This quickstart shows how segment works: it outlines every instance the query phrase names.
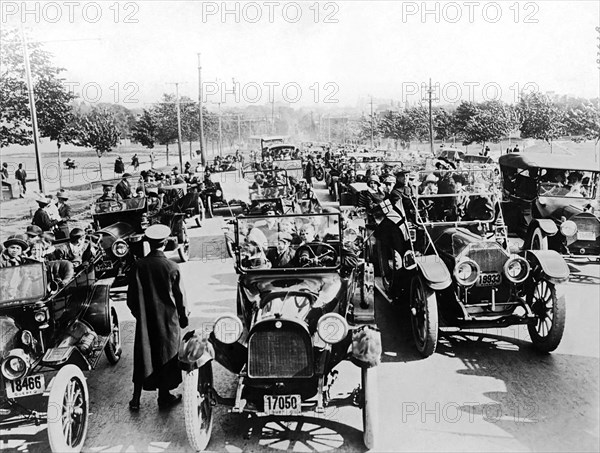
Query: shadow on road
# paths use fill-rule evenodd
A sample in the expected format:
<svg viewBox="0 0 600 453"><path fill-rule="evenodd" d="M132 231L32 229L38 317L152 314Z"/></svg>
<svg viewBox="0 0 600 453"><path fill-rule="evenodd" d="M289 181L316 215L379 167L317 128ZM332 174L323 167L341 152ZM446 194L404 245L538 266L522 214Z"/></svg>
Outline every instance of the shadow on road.
<svg viewBox="0 0 600 453"><path fill-rule="evenodd" d="M508 434L533 450L556 451L598 451L599 444L598 431L598 372L599 362L598 358L562 354L541 354L534 350L530 343L513 338L475 333L463 333L444 336L438 346L437 353L460 359L465 368L458 370L459 374L492 378L503 381L507 392L485 392L484 396L495 403L464 405L459 408L470 416L481 415L485 421L505 430Z"/></svg>
<svg viewBox="0 0 600 453"><path fill-rule="evenodd" d="M307 452L344 451L365 451L362 439L362 432L356 429L329 419L303 416L299 417L260 417L235 414L227 414L222 421L223 437L231 440L224 444L218 443L211 443L210 448L217 451L225 451L236 446L244 451L298 451ZM234 442L230 439L240 439L239 443Z"/></svg>

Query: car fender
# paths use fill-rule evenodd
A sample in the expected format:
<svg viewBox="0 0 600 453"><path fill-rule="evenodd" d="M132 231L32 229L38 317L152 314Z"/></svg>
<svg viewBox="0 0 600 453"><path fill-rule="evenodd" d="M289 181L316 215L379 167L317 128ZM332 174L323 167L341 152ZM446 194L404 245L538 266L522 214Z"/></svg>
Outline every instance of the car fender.
<svg viewBox="0 0 600 453"><path fill-rule="evenodd" d="M99 280L95 282L86 303L87 307L84 314L83 318L94 330L99 335L107 336L112 332L112 328L110 314L110 290L115 279L112 277Z"/></svg>
<svg viewBox="0 0 600 453"><path fill-rule="evenodd" d="M449 270L443 261L436 255L429 255L427 256L423 256L415 257L416 263L421 274L426 281L429 287L434 290L440 290L450 287L452 280Z"/></svg>
<svg viewBox="0 0 600 453"><path fill-rule="evenodd" d="M530 225L530 232L533 232L534 228L539 227L543 234L550 236L554 236L558 231L558 227L553 219L535 219Z"/></svg>
<svg viewBox="0 0 600 453"><path fill-rule="evenodd" d="M570 274L570 270L564 258L557 252L553 250L528 250L526 253L526 258L533 269L539 266L543 276L557 283L559 283L567 280Z"/></svg>

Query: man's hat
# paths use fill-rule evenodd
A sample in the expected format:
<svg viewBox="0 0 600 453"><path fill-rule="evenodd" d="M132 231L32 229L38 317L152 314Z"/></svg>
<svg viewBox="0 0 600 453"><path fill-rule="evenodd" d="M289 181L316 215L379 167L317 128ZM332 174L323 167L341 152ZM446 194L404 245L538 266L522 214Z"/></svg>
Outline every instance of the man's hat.
<svg viewBox="0 0 600 453"><path fill-rule="evenodd" d="M127 178L133 176L129 173L124 173L122 176L122 178Z"/></svg>
<svg viewBox="0 0 600 453"><path fill-rule="evenodd" d="M286 232L280 232L277 237L278 241L286 241L290 243L292 242L293 238L291 234Z"/></svg>
<svg viewBox="0 0 600 453"><path fill-rule="evenodd" d="M387 176L384 180L385 183L391 183L395 184L396 182L396 178L393 176Z"/></svg>
<svg viewBox="0 0 600 453"><path fill-rule="evenodd" d="M75 228L69 232L69 237L71 240L76 239L78 239L85 236L85 232L83 229L79 228Z"/></svg>
<svg viewBox="0 0 600 453"><path fill-rule="evenodd" d="M39 226L35 225L29 225L26 230L26 235L31 238L40 236L41 235L43 231Z"/></svg>
<svg viewBox="0 0 600 453"><path fill-rule="evenodd" d="M57 192L56 196L58 199L67 200L69 199L68 193L66 191L62 190L58 192Z"/></svg>
<svg viewBox="0 0 600 453"><path fill-rule="evenodd" d="M168 238L171 233L171 229L166 225L160 224L156 224L149 227L145 230L145 235L147 239L156 241L160 241Z"/></svg>
<svg viewBox="0 0 600 453"><path fill-rule="evenodd" d="M37 199L36 197L36 202L40 205L46 206L46 205L50 204L50 200L44 196L42 195L40 195Z"/></svg>
<svg viewBox="0 0 600 453"><path fill-rule="evenodd" d="M103 183L102 186L104 188L111 188L111 189L113 188L113 184L109 183Z"/></svg>
<svg viewBox="0 0 600 453"><path fill-rule="evenodd" d="M13 245L17 245L20 246L23 251L27 250L29 246L27 240L27 236L22 234L16 234L8 237L8 238L3 244L5 248L7 248Z"/></svg>

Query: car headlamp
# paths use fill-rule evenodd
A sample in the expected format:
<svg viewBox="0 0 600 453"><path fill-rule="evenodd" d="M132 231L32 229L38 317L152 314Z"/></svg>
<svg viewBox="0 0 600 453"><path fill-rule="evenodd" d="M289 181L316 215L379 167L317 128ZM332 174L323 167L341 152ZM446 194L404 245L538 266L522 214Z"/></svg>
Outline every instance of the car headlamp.
<svg viewBox="0 0 600 453"><path fill-rule="evenodd" d="M457 264L454 269L454 275L458 284L462 286L469 287L475 284L479 276L480 270L479 266L474 260L468 259L464 259Z"/></svg>
<svg viewBox="0 0 600 453"><path fill-rule="evenodd" d="M517 256L508 259L504 265L504 273L507 279L511 282L516 284L521 283L528 277L530 269L529 263L522 257Z"/></svg>
<svg viewBox="0 0 600 453"><path fill-rule="evenodd" d="M34 318L36 322L41 323L45 322L47 319L47 315L46 310L42 309L34 313Z"/></svg>
<svg viewBox="0 0 600 453"><path fill-rule="evenodd" d="M217 319L213 327L213 332L217 340L226 344L233 344L240 338L243 332L243 326L241 321L236 315L228 314Z"/></svg>
<svg viewBox="0 0 600 453"><path fill-rule="evenodd" d="M9 380L15 380L24 376L27 372L29 368L29 358L23 349L12 349L6 358L3 362L1 368L2 375Z"/></svg>
<svg viewBox="0 0 600 453"><path fill-rule="evenodd" d="M221 190L216 190L215 193L216 197L221 197L223 193L222 192Z"/></svg>
<svg viewBox="0 0 600 453"><path fill-rule="evenodd" d="M125 256L128 252L129 251L129 247L127 243L123 240L119 239L113 243L111 249L113 253L116 257L121 258Z"/></svg>
<svg viewBox="0 0 600 453"><path fill-rule="evenodd" d="M577 225L574 221L570 220L566 220L561 224L560 229L561 234L562 234L566 237L570 237L575 235L576 234L578 230Z"/></svg>
<svg viewBox="0 0 600 453"><path fill-rule="evenodd" d="M317 332L320 338L327 343L332 344L338 343L347 337L348 331L348 325L345 319L340 315L336 313L329 313L322 316L317 323Z"/></svg>

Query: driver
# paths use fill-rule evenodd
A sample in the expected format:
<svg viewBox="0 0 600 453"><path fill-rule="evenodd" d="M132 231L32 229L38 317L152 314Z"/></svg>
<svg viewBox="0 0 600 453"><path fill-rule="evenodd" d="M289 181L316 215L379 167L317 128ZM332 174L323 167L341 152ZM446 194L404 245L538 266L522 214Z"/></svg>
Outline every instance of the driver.
<svg viewBox="0 0 600 453"><path fill-rule="evenodd" d="M90 243L86 239L86 235L84 230L80 228L74 228L69 235L69 242L65 244L61 244L57 245L55 250L51 257L48 258L51 260L67 260L73 263L73 266L76 268L89 261L92 259L93 252Z"/></svg>
<svg viewBox="0 0 600 453"><path fill-rule="evenodd" d="M303 244L314 242L316 239L316 233L315 229L313 225L309 223L303 225L300 230L299 233L301 244L299 245L305 245Z"/></svg>
<svg viewBox="0 0 600 453"><path fill-rule="evenodd" d="M475 194L469 198L468 206L466 207L465 220L490 220L494 218L495 214L494 205L489 197L480 194L486 191L485 183L480 181L475 183L473 187Z"/></svg>
<svg viewBox="0 0 600 453"><path fill-rule="evenodd" d="M103 190L103 194L95 201L98 203L112 201L118 201L118 197L119 196L114 193L114 188L112 184L104 183L106 184L102 184Z"/></svg>
<svg viewBox="0 0 600 453"><path fill-rule="evenodd" d="M290 246L292 242L293 238L291 234L286 232L282 232L277 235L276 248L274 249L270 249L267 253L267 257L274 268L280 268L288 266L294 257L294 250L292 250Z"/></svg>

